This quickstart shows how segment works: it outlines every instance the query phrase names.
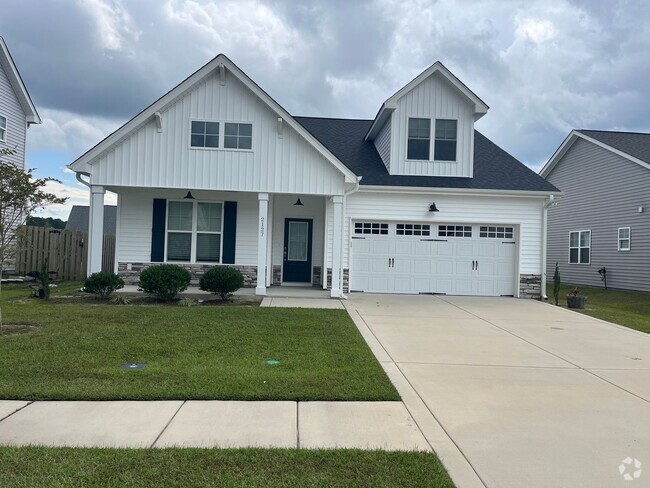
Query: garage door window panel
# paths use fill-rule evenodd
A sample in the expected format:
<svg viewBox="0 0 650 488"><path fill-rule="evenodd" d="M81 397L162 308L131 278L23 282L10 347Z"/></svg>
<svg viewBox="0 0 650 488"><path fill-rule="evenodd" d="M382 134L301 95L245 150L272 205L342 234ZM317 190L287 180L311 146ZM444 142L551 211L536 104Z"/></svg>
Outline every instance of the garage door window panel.
<svg viewBox="0 0 650 488"><path fill-rule="evenodd" d="M396 235L401 236L430 236L430 225L424 224L396 224Z"/></svg>
<svg viewBox="0 0 650 488"><path fill-rule="evenodd" d="M355 223L354 233L364 235L388 235L388 224L382 223L359 222Z"/></svg>
<svg viewBox="0 0 650 488"><path fill-rule="evenodd" d="M438 230L438 237L463 237L472 238L472 226L452 225L439 225Z"/></svg>
<svg viewBox="0 0 650 488"><path fill-rule="evenodd" d="M483 238L511 239L514 237L514 227L490 226L480 226L480 237Z"/></svg>

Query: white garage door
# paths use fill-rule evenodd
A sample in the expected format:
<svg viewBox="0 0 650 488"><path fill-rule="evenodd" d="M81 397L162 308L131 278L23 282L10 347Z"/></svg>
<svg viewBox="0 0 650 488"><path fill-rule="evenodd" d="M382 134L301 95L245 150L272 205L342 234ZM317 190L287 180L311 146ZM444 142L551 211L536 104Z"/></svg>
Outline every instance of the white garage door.
<svg viewBox="0 0 650 488"><path fill-rule="evenodd" d="M470 295L499 296L515 294L515 264L517 247L514 226L475 224L442 224L354 222L352 232L350 286L351 291L387 293L441 293L453 295Z"/></svg>

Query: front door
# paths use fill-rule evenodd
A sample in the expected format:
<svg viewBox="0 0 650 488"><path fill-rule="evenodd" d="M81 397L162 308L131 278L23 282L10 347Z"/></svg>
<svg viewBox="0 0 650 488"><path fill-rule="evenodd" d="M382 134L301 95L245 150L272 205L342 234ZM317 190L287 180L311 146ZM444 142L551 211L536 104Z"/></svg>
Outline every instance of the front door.
<svg viewBox="0 0 650 488"><path fill-rule="evenodd" d="M312 256L312 231L313 223L312 219L300 219L286 218L285 223L283 259L283 282L298 282L311 283Z"/></svg>

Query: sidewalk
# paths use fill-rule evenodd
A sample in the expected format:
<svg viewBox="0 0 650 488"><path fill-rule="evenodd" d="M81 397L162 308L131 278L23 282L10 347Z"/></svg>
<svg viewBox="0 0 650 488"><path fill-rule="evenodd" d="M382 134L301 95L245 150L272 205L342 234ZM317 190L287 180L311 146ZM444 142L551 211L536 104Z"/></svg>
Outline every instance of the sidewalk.
<svg viewBox="0 0 650 488"><path fill-rule="evenodd" d="M280 401L75 401L28 402L0 399L0 444L87 447L147 448L152 447L210 447L229 448L252 447L297 448L345 448L431 451L430 446L402 402L304 402Z"/></svg>

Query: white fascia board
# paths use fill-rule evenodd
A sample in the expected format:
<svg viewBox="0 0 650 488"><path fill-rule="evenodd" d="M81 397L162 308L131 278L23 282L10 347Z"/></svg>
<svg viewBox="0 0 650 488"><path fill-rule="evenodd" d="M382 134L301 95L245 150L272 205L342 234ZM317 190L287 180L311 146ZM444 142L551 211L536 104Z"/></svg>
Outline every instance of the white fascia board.
<svg viewBox="0 0 650 488"><path fill-rule="evenodd" d="M495 197L503 196L514 197L527 197L546 198L550 195L561 196L563 192L545 191L511 190L473 189L446 188L434 187L403 187L389 186L361 185L358 192L393 193L411 194L418 193L456 195L486 196Z"/></svg>
<svg viewBox="0 0 650 488"><path fill-rule="evenodd" d="M272 110L283 119L324 157L344 175L346 183L353 183L357 181L355 174L340 161L312 135L305 129L282 107L253 81L248 76L223 54L219 55L190 76L170 91L92 148L68 166L73 170L84 163L92 165L93 161L99 156L150 119L155 113L163 110L166 106L191 89L223 64L229 72L233 74Z"/></svg>
<svg viewBox="0 0 650 488"><path fill-rule="evenodd" d="M42 124L41 119L33 103L24 83L9 51L4 39L0 35L0 63L4 68L10 83L26 116L26 122L29 124Z"/></svg>

